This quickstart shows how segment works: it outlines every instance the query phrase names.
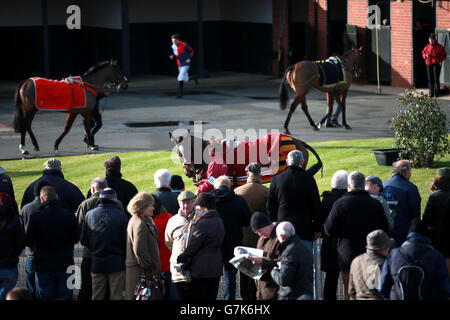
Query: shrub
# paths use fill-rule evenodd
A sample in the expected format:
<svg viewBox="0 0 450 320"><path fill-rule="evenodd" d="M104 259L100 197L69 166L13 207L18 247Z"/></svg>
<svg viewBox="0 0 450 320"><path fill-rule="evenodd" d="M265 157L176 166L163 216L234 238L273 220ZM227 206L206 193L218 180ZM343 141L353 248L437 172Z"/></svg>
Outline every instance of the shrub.
<svg viewBox="0 0 450 320"><path fill-rule="evenodd" d="M391 125L395 132L393 146L402 149L399 156L404 159L410 159L412 166L417 167L431 167L435 156L441 157L450 152L450 145L448 137L448 133L446 116L440 109L438 103L435 99L430 98L426 95L415 90L407 90L400 100L399 105L405 109L399 112L392 120Z"/></svg>

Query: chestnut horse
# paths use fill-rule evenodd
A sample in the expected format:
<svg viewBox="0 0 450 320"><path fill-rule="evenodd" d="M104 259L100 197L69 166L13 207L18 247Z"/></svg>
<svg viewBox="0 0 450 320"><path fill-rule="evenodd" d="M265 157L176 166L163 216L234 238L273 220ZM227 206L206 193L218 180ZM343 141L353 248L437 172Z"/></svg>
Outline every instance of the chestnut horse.
<svg viewBox="0 0 450 320"><path fill-rule="evenodd" d="M183 165L184 172L187 177L192 179L194 183L206 178L206 174L208 167L209 159L205 159L209 153L207 149L209 148L213 148L217 140L205 140L193 136L187 128L186 134L175 136L169 131L169 137L174 144L176 153L180 161ZM316 151L306 143L293 137L289 137L295 145L295 149L301 151L304 159L303 168L306 168L309 158L308 150L314 154L318 162L312 166L307 170L309 174L313 175L319 171L322 167L322 162ZM231 182L233 187L237 187L238 185L235 173L232 177ZM271 181L263 181L267 183Z"/></svg>
<svg viewBox="0 0 450 320"><path fill-rule="evenodd" d="M96 89L101 89L112 84L118 84L117 91L125 90L128 85L126 77L122 74L117 65L117 60L111 60L98 63L82 75L83 88L85 88L86 100L86 107L82 108L74 108L67 111L58 111L61 112L68 112L63 132L57 139L54 144L54 149L57 153L59 145L64 137L70 130L75 119L78 114L82 117L88 145L92 150L96 150L96 146L93 145L90 133L91 119L91 114L94 109L96 102ZM32 121L38 109L35 105L35 86L33 80L30 78L22 81L16 88L15 93L15 106L13 118L14 129L21 134L21 139L19 147L22 154L29 154L25 146L25 138L26 132L28 132L35 151L39 151L38 142L31 128Z"/></svg>
<svg viewBox="0 0 450 320"><path fill-rule="evenodd" d="M361 46L358 50L354 48L339 57L342 62L346 75L347 82L330 87L321 87L320 83L319 68L313 61L302 61L288 67L285 72L280 87L280 109L285 110L287 106L288 98L287 90L285 86L286 80L295 92L295 97L291 105L284 124L284 132L290 134L288 127L292 115L300 103L305 114L313 130L318 130L328 117L332 116L333 104L335 97L342 110L342 121L345 129L351 129L346 120L346 97L353 78L359 78L361 72L360 63L363 48ZM308 111L306 100L306 96L312 87L327 94L327 99L328 107L326 115L318 122L314 123Z"/></svg>

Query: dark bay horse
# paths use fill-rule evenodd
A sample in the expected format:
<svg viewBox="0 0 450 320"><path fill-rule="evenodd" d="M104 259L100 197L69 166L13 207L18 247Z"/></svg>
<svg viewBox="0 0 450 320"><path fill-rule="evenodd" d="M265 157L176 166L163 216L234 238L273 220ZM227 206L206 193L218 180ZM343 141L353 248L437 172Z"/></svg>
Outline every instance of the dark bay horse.
<svg viewBox="0 0 450 320"><path fill-rule="evenodd" d="M342 121L345 129L351 129L346 120L346 99L348 91L352 82L353 78L359 78L361 73L360 62L363 48L361 46L358 50L354 48L339 57L342 62L347 82L330 87L321 87L320 82L319 67L312 61L302 61L288 67L285 72L280 87L280 109L285 110L287 106L288 98L287 90L285 85L286 80L295 92L295 97L291 105L284 124L285 133L290 134L288 127L292 115L300 103L305 114L313 130L318 130L328 117L332 116L334 98L341 105L342 111ZM327 94L327 101L328 107L326 115L318 122L314 123L308 111L306 100L306 96L312 87Z"/></svg>
<svg viewBox="0 0 450 320"><path fill-rule="evenodd" d="M185 175L193 180L194 184L199 181L206 178L206 174L209 162L208 155L211 151L207 148L214 148L215 144L217 144L217 140L206 140L193 136L188 129L184 135L175 136L169 131L169 137L174 144L176 153L181 163L182 163ZM313 153L317 160L317 163L312 166L307 170L309 174L313 175L319 171L322 167L322 163L320 157L314 149L306 143L300 140L287 135L283 135L291 144L291 149L298 150L302 152L304 160L303 168L306 168L309 158L308 150ZM233 188L245 182L241 180L238 182L235 171L230 175ZM287 155L286 153L283 157L280 157L279 172L284 171L286 164L285 160ZM271 178L270 175L268 179L263 179L264 183L270 182ZM227 166L231 168L234 164L226 162ZM280 143L280 156L281 156L281 149L284 143ZM243 167L249 164L246 162ZM263 163L262 167L267 167Z"/></svg>
<svg viewBox="0 0 450 320"><path fill-rule="evenodd" d="M60 112L68 112L63 132L57 139L54 144L54 150L58 151L59 145L64 137L70 130L75 119L78 114L82 117L88 145L92 150L96 149L92 142L92 136L90 135L91 115L96 103L96 90L104 88L112 84L117 85L117 91L125 90L128 86L127 80L120 70L117 65L117 60L99 62L82 75L82 86L85 90L86 100L86 107L82 108L75 108ZM21 140L19 148L23 154L29 154L25 146L25 138L26 132L28 132L35 151L39 151L38 142L31 128L32 121L38 109L35 104L35 85L33 80L30 78L22 81L16 88L14 100L15 104L13 119L14 129L21 134Z"/></svg>

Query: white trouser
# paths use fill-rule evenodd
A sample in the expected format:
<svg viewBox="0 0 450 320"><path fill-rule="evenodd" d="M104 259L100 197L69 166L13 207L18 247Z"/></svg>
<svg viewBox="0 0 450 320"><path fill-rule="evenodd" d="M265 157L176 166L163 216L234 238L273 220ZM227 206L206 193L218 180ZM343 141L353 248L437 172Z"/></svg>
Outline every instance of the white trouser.
<svg viewBox="0 0 450 320"><path fill-rule="evenodd" d="M177 80L180 81L188 82L189 80L188 69L189 71L189 65L187 66L182 66L178 68L179 70L179 72Z"/></svg>

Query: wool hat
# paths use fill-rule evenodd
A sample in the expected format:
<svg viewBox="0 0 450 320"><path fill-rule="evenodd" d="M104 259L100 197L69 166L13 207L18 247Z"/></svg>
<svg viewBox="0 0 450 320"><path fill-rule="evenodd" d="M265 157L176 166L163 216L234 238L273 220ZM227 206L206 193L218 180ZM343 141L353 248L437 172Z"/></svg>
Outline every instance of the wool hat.
<svg viewBox="0 0 450 320"><path fill-rule="evenodd" d="M195 203L196 207L197 205L199 206L207 208L211 210L217 209L216 208L216 199L214 195L210 193L205 192L201 192L197 197Z"/></svg>
<svg viewBox="0 0 450 320"><path fill-rule="evenodd" d="M179 175L172 175L171 178L170 183L170 187L175 190L182 190L185 188L185 184L181 176Z"/></svg>
<svg viewBox="0 0 450 320"><path fill-rule="evenodd" d="M104 188L100 193L99 198L102 198L112 200L117 199L117 195L114 189L110 188Z"/></svg>
<svg viewBox="0 0 450 320"><path fill-rule="evenodd" d="M259 163L253 162L254 163L250 163L245 169L246 172L249 172L255 174L260 174L261 172L261 165Z"/></svg>
<svg viewBox="0 0 450 320"><path fill-rule="evenodd" d="M178 201L189 200L195 200L196 196L195 198L195 194L188 190L185 190L178 195L177 199Z"/></svg>
<svg viewBox="0 0 450 320"><path fill-rule="evenodd" d="M52 158L48 160L44 163L44 169L61 169L61 162L58 160L54 158Z"/></svg>
<svg viewBox="0 0 450 320"><path fill-rule="evenodd" d="M448 167L442 167L437 170L437 176L441 177L450 178L450 168Z"/></svg>
<svg viewBox="0 0 450 320"><path fill-rule="evenodd" d="M258 230L271 224L272 224L272 222L267 215L262 212L256 211L255 211L251 217L250 225L253 231L256 232L256 230Z"/></svg>
<svg viewBox="0 0 450 320"><path fill-rule="evenodd" d="M371 175L367 177L366 180L367 181L371 182L379 186L380 188L380 192L383 191L383 185L382 181L379 177Z"/></svg>
<svg viewBox="0 0 450 320"><path fill-rule="evenodd" d="M394 239L389 237L383 230L379 229L369 233L366 238L367 243L366 247L367 249L377 251L375 250L380 250L393 247L395 243Z"/></svg>

